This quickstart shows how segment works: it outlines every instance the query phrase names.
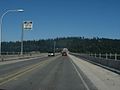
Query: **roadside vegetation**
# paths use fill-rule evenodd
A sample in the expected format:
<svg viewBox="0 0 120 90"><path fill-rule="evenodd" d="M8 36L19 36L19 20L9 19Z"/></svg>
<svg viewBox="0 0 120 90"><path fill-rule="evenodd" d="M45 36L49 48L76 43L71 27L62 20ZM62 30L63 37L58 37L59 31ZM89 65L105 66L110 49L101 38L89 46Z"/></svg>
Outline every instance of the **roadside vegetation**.
<svg viewBox="0 0 120 90"><path fill-rule="evenodd" d="M68 50L72 52L85 53L118 53L119 55L120 51L120 41L119 39L115 39L99 38L92 38L76 37L63 37L63 38L47 39L36 40L32 40L24 41L24 52L38 51L43 52L47 52L51 50L53 50L54 45L53 45L55 40L56 44L56 51L61 51L62 48L66 48L70 49ZM3 42L2 45L2 52L20 52L20 45L21 45L20 41L15 41L17 42Z"/></svg>

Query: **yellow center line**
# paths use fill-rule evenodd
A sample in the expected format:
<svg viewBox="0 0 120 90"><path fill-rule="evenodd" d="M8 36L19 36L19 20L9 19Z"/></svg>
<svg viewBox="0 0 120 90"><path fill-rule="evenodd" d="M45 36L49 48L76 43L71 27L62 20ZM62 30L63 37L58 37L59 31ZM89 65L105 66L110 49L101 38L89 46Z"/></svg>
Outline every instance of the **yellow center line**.
<svg viewBox="0 0 120 90"><path fill-rule="evenodd" d="M4 78L0 78L0 85L2 85L12 80L14 80L19 77L27 73L36 69L41 66L41 69L43 67L51 61L53 60L46 60L44 61L43 61L39 63L32 65L27 68L26 68L23 70L21 70L15 73L9 75Z"/></svg>
<svg viewBox="0 0 120 90"><path fill-rule="evenodd" d="M20 70L15 73L9 75L1 79L0 81L0 83L2 79L5 80L3 79L9 78L15 75L23 72L31 68L33 68L33 67L38 65L40 63L33 65L32 65L24 69Z"/></svg>

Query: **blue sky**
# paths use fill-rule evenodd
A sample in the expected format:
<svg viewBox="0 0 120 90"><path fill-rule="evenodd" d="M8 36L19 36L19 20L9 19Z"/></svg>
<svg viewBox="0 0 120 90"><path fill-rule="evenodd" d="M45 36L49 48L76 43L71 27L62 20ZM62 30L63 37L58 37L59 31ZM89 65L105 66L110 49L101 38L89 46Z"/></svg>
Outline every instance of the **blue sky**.
<svg viewBox="0 0 120 90"><path fill-rule="evenodd" d="M23 8L25 11L21 13L15 12L9 13L4 17L3 24L3 40L6 41L13 41L20 40L21 36L21 31L22 27L21 26L23 21L31 20L34 23L33 30L29 31L24 31L24 40L33 40L52 38L60 37L75 36L94 37L98 37L113 38L120 39L120 0L0 0L0 17L6 10L11 9Z"/></svg>

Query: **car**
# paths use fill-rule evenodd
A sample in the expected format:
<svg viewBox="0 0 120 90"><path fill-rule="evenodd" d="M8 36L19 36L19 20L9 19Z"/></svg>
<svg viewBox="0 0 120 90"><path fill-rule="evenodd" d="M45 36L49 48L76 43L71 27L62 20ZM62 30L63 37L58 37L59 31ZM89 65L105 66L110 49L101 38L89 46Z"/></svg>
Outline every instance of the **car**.
<svg viewBox="0 0 120 90"><path fill-rule="evenodd" d="M54 52L48 52L48 56L55 56Z"/></svg>

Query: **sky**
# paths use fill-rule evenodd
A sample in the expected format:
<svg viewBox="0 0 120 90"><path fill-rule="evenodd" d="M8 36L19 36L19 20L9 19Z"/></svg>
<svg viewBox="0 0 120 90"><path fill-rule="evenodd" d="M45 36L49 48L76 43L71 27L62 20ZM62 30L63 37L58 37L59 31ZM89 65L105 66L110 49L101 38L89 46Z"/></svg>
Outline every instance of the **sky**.
<svg viewBox="0 0 120 90"><path fill-rule="evenodd" d="M3 41L20 41L21 37L21 33L23 21L32 21L33 23L33 29L28 31L24 31L24 40L35 40L53 38L59 37L82 36L89 38L95 37L116 39L120 39L120 0L0 0L0 16L5 12L8 10L19 9L24 9L24 12L10 12L4 16L2 26L2 33Z"/></svg>

